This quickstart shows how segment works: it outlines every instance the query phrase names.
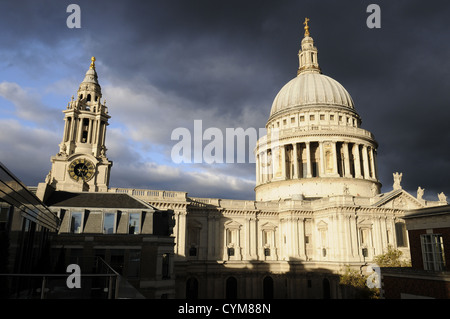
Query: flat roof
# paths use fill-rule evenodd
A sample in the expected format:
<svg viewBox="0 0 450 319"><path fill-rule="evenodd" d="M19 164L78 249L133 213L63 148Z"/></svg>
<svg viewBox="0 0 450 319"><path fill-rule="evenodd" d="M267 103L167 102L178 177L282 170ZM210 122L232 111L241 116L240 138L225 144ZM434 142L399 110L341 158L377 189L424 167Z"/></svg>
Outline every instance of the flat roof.
<svg viewBox="0 0 450 319"><path fill-rule="evenodd" d="M152 206L138 199L127 194L119 193L104 193L80 192L54 191L45 202L46 205L50 207L54 206L61 207L79 207L94 208L139 209L154 209Z"/></svg>
<svg viewBox="0 0 450 319"><path fill-rule="evenodd" d="M450 214L450 205L442 205L440 206L427 207L408 211L403 218L407 219L432 216Z"/></svg>

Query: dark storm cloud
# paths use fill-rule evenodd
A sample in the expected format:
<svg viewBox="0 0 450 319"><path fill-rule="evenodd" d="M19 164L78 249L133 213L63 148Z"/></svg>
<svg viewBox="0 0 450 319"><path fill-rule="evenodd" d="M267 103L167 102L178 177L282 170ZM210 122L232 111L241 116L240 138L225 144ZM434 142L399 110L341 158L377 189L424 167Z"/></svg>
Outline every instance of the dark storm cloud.
<svg viewBox="0 0 450 319"><path fill-rule="evenodd" d="M40 1L0 2L1 16L0 25L4 31L0 37L5 50L1 57L17 64L30 65L36 72L50 68L47 54L34 56L25 50L37 43L50 48L75 43L87 58L96 55L104 70L100 77L101 81L128 87L134 91L145 90L150 86L165 94L176 96L176 101L186 102L176 108L167 108L168 115L157 117L163 119L173 116L178 121L160 123L167 132L180 125L180 117L188 126L204 112L204 127L264 127L273 99L282 86L295 76L298 65L297 54L303 34L303 18L310 17L311 34L319 51L319 62L323 72L339 81L350 93L363 120L362 127L374 133L379 144L378 154L380 177L386 191L392 190L392 172L403 171L403 188L414 193L419 185L426 189L425 195L437 199L436 193L443 191L450 196L450 137L447 123L450 116L448 88L450 84L450 21L450 3L446 1L355 1L190 1ZM82 29L70 30L65 25L67 4L78 3L82 10ZM371 2L381 5L382 29L372 30L366 27L366 9ZM85 70L86 61L73 61L70 56L52 57L58 63ZM254 165L230 166L230 174L243 175L244 171L254 175Z"/></svg>

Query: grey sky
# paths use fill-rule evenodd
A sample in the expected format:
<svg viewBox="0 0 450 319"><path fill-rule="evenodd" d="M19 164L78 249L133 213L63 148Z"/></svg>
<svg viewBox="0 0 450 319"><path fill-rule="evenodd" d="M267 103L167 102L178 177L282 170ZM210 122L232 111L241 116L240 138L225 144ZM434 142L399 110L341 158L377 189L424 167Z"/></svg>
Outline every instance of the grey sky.
<svg viewBox="0 0 450 319"><path fill-rule="evenodd" d="M204 128L211 127L264 127L274 98L281 87L296 75L304 17L309 16L311 34L319 51L319 63L324 73L338 81L348 90L363 121L362 127L372 132L379 143L378 164L383 191L392 190L392 172L403 172L402 186L414 195L418 186L425 188L425 197L435 200L438 192L450 193L450 135L447 122L450 117L450 61L450 21L450 3L446 1L355 1L191 1L0 1L0 41L0 90L1 150L0 160L28 184L36 184L44 179L50 167L49 158L57 152L63 124L61 111L79 87L92 55L96 56L100 83L112 117L107 139L108 156L114 163L111 178L111 186L183 190L194 196L254 199L254 164L204 165L171 165L168 161L172 144L170 133L177 127L191 127L195 119L202 119ZM81 6L81 29L68 29L66 8L72 2ZM372 2L381 6L381 29L368 29L366 8ZM35 158L36 168L26 160L30 155ZM33 133L33 144L28 138Z"/></svg>

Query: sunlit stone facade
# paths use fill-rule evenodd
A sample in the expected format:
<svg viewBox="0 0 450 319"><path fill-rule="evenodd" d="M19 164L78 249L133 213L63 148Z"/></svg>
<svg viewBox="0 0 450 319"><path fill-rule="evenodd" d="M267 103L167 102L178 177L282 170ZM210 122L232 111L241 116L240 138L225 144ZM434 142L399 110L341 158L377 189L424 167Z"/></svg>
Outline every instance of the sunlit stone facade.
<svg viewBox="0 0 450 319"><path fill-rule="evenodd" d="M44 194L45 185L67 190L102 191L125 193L145 202L158 210L170 212L174 217L173 235L175 239L174 254L174 269L177 298L349 298L348 291L339 286L339 275L347 265L364 272L364 266L371 262L374 256L384 253L390 245L401 250L407 259L409 255L408 240L403 217L406 210L446 204L445 197L438 202L426 202L419 193L416 198L401 188L401 174L394 174L392 191L380 193L376 155L378 145L372 133L361 128L362 121L356 110L351 96L341 84L321 73L318 61L318 53L306 22L305 35L301 43L297 76L286 84L275 97L266 126L268 135L261 138L255 147L256 165L255 199L242 200L189 197L188 193L159 190L108 188L110 163L106 158L104 144L108 115L104 104L100 103L100 87L93 81L97 75L87 74L88 83L82 83L77 100L70 102L65 114L66 126L60 153L52 158L53 167L47 181L39 186ZM90 158L98 169L87 186L70 178L70 164L75 156ZM84 100L90 93L91 104Z"/></svg>

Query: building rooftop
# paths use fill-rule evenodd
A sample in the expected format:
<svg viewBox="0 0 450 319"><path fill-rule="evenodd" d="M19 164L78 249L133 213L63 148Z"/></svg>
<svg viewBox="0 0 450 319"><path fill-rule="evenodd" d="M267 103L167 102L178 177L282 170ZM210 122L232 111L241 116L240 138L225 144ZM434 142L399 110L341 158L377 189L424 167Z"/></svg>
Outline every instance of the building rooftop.
<svg viewBox="0 0 450 319"><path fill-rule="evenodd" d="M77 207L104 208L115 208L138 209L154 209L153 207L138 199L127 194L121 193L103 193L81 192L54 191L45 203L48 206Z"/></svg>

